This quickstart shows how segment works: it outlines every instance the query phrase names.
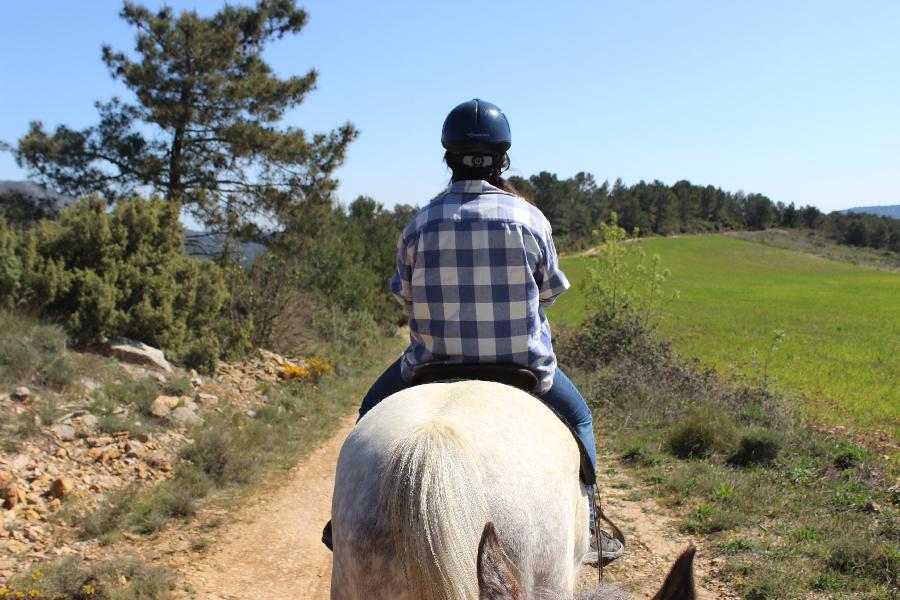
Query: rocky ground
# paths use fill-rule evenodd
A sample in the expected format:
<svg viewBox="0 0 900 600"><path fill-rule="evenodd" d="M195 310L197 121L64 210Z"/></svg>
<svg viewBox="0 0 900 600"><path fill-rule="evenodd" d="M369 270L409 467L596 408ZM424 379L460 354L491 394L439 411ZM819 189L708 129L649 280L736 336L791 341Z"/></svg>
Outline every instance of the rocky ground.
<svg viewBox="0 0 900 600"><path fill-rule="evenodd" d="M135 486L151 486L171 477L179 460L177 451L192 441L191 432L203 424L205 415L229 405L252 415L255 407L267 401L258 384L279 381L285 374L285 365L302 369L302 363L260 349L253 358L237 363L221 363L213 377L206 378L170 366L160 354L152 359L121 354L119 368L134 381L149 379L159 383L161 391L171 379L190 380L190 390L178 396L161 393L150 403L149 414L136 414L135 407L119 406L113 412L120 422L136 424L143 432L135 434L126 430L110 432L91 409L103 385L87 377L78 381L81 394L53 398L55 413L63 415L45 423L37 406L46 404L38 394L22 386L0 394L0 506L0 583L36 562L71 554L93 559L101 552L97 540L80 541L70 516L98 507L109 493Z"/></svg>

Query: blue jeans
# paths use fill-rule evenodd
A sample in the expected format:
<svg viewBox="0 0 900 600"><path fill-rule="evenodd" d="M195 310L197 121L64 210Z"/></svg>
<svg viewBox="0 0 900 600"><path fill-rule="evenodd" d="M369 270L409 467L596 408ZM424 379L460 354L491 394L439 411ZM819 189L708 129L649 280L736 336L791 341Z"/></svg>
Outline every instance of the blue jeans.
<svg viewBox="0 0 900 600"><path fill-rule="evenodd" d="M557 367L550 390L537 396L559 416L572 429L579 444L586 453L589 464L581 464L582 475L591 485L596 479L596 449L592 424L592 415L584 399L563 371ZM359 410L359 420L380 401L395 393L413 386L401 377L400 359L396 359L374 383L364 398Z"/></svg>

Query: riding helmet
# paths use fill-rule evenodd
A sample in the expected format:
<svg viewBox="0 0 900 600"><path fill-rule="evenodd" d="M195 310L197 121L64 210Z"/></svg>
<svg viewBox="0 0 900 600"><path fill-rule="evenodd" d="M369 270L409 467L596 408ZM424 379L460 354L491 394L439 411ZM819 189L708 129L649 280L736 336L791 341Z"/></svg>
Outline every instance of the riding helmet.
<svg viewBox="0 0 900 600"><path fill-rule="evenodd" d="M476 98L458 105L449 113L444 122L441 141L444 148L453 154L470 155L476 154L494 156L501 156L511 147L511 133L508 121L501 109L494 104Z"/></svg>

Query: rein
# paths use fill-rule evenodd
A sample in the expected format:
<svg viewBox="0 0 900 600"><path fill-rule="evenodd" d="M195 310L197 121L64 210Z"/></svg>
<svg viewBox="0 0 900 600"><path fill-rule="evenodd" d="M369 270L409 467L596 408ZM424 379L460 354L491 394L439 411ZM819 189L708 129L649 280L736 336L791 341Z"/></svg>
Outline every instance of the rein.
<svg viewBox="0 0 900 600"><path fill-rule="evenodd" d="M594 519L596 543L598 551L598 562L599 566L598 575L598 583L602 586L604 578L604 562L602 554L602 550L600 534L600 525L601 521L609 525L612 531L613 537L625 547L625 540L624 536L620 530L603 512L601 498L599 491L599 484L595 481L593 503L594 501Z"/></svg>

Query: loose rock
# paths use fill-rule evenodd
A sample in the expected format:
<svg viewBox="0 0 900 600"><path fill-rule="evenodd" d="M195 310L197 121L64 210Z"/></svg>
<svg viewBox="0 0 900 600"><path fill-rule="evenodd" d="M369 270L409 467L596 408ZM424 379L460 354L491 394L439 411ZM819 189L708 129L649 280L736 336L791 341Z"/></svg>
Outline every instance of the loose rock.
<svg viewBox="0 0 900 600"><path fill-rule="evenodd" d="M11 509L17 505L19 500L19 489L13 476L9 471L0 471L0 497L4 508Z"/></svg>
<svg viewBox="0 0 900 600"><path fill-rule="evenodd" d="M171 365L165 358L164 353L160 350L152 347L141 342L124 338L113 338L109 340L107 345L109 353L122 361L136 364L147 365L160 369L166 373L170 373L174 370Z"/></svg>
<svg viewBox="0 0 900 600"><path fill-rule="evenodd" d="M62 499L68 496L72 491L74 487L74 483L69 477L60 477L52 482L49 494L51 498Z"/></svg>
<svg viewBox="0 0 900 600"><path fill-rule="evenodd" d="M151 415L158 418L164 418L169 416L171 409L166 400L170 397L160 396L151 403L150 410Z"/></svg>
<svg viewBox="0 0 900 600"><path fill-rule="evenodd" d="M204 392L197 392L194 397L194 401L202 407L205 408L215 407L218 403L218 398L216 395Z"/></svg>
<svg viewBox="0 0 900 600"><path fill-rule="evenodd" d="M58 424L51 428L53 432L60 441L71 441L75 439L76 435L75 429L71 425L67 424Z"/></svg>
<svg viewBox="0 0 900 600"><path fill-rule="evenodd" d="M27 401L30 395L30 391L28 387L22 386L16 388L13 394L13 398L21 402Z"/></svg>
<svg viewBox="0 0 900 600"><path fill-rule="evenodd" d="M86 431L92 431L96 428L98 423L98 419L95 415L91 414L85 414L78 418L78 422L81 428Z"/></svg>
<svg viewBox="0 0 900 600"><path fill-rule="evenodd" d="M178 407L172 412L170 417L173 422L180 426L187 427L196 426L203 423L203 419L194 413L190 408L182 406L183 407Z"/></svg>

